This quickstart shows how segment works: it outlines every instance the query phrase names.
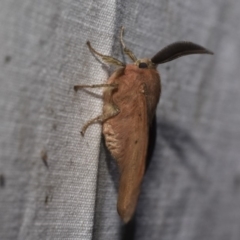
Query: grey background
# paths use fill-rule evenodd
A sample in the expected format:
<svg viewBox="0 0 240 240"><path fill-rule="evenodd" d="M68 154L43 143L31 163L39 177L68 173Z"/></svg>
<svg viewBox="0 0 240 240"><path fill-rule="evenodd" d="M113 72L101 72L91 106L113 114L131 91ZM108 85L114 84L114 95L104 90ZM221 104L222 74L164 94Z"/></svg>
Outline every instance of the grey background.
<svg viewBox="0 0 240 240"><path fill-rule="evenodd" d="M2 0L0 6L0 154L0 239L131 239L226 240L240 240L240 80L240 2L236 0L210 2L206 0L195 1L167 0L136 1L32 0ZM80 136L79 132L84 123L101 112L101 90L93 90L94 94L84 91L74 93L73 84L102 83L107 79L110 69L100 63L88 50L85 44L86 40L91 40L93 46L101 52L123 59L118 37L121 25L126 26L125 38L127 46L139 57L151 57L164 46L174 41L187 40L203 45L215 52L214 56L190 56L159 66L163 88L162 95L157 112L157 139L152 160L144 180L135 218L129 225L123 226L116 212L117 182L117 170L115 165L101 140L101 127L95 124L89 128L84 139Z"/></svg>

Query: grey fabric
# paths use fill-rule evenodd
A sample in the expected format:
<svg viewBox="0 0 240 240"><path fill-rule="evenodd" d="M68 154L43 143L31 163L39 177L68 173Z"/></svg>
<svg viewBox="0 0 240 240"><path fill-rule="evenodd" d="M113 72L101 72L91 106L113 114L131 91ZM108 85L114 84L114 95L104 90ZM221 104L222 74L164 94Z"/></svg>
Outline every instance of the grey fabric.
<svg viewBox="0 0 240 240"><path fill-rule="evenodd" d="M86 120L101 112L101 98L91 98L85 91L75 95L73 89L73 84L96 82L106 78L107 74L89 53L85 45L86 39L91 39L101 51L110 53L113 34L106 33L113 28L111 21L114 17L112 11L114 4L107 1L97 5L93 2L55 1L29 1L2 1L1 6L1 15L0 31L1 41L0 52L2 57L1 66L1 134L1 173L5 179L5 186L1 190L0 198L1 202L0 239L91 239L93 226L97 172L100 140L100 126L92 126L87 133L85 138L80 137L80 129ZM48 169L44 164L41 158L42 151L47 155Z"/></svg>
<svg viewBox="0 0 240 240"><path fill-rule="evenodd" d="M7 0L1 1L0 16L0 110L1 114L0 141L0 239L139 239L218 240L225 239L238 240L240 236L240 127L240 83L239 79L240 47L240 2L236 0L210 2L206 0L196 1L142 1L98 1L46 0L38 1L22 0L16 1ZM116 166L101 140L101 127L96 124L90 126L83 139L79 132L86 121L101 114L101 90L81 91L75 94L72 87L76 84L104 83L111 71L90 53L85 44L88 39L98 51L124 60L118 39L121 24L126 28L125 38L127 46L139 57L150 57L169 43L180 40L189 40L202 45L215 52L214 56L190 56L159 66L163 87L161 100L157 112L157 138L151 163L145 176L135 218L130 224L124 226L116 213L117 181L118 175Z"/></svg>

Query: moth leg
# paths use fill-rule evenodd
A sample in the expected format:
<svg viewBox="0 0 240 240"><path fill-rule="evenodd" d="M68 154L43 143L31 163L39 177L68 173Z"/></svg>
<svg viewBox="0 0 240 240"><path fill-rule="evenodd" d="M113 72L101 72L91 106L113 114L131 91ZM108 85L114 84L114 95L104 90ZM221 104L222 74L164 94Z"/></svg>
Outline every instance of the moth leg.
<svg viewBox="0 0 240 240"><path fill-rule="evenodd" d="M96 122L101 122L102 115L99 115L99 116L95 118L90 120L83 126L81 131L81 135L84 136L85 132L90 125Z"/></svg>
<svg viewBox="0 0 240 240"><path fill-rule="evenodd" d="M77 91L84 88L97 88L106 87L115 88L119 85L115 84L94 84L92 85L76 85L74 86L74 90Z"/></svg>
<svg viewBox="0 0 240 240"><path fill-rule="evenodd" d="M95 54L101 57L103 61L109 64L120 66L125 66L125 64L118 60L110 56L104 55L96 51L91 45L89 41L87 41L87 45L88 45L90 51Z"/></svg>
<svg viewBox="0 0 240 240"><path fill-rule="evenodd" d="M98 116L95 118L88 121L83 127L81 131L82 136L84 136L85 132L90 125L97 122L102 123L110 118L111 118L117 115L120 111L117 105L113 101L111 96L113 91L116 91L114 90L118 89L118 84L112 83L113 84L108 84L90 85L80 85L81 88L81 86L94 87L111 87L105 92L106 96L107 94L108 102L104 104L103 109L103 114ZM77 90L79 86L76 86L73 88L77 87Z"/></svg>
<svg viewBox="0 0 240 240"><path fill-rule="evenodd" d="M137 60L137 59L133 52L125 46L123 39L124 27L121 28L120 40L124 53L134 62L138 61Z"/></svg>
<svg viewBox="0 0 240 240"><path fill-rule="evenodd" d="M114 117L115 116L119 113L119 111L118 107L114 104L108 104L106 108L106 105L104 108L104 113L95 118L88 121L83 127L81 131L82 136L84 136L85 133L87 129L91 124L99 122L100 123L102 123L110 118ZM107 111L106 110L107 107Z"/></svg>

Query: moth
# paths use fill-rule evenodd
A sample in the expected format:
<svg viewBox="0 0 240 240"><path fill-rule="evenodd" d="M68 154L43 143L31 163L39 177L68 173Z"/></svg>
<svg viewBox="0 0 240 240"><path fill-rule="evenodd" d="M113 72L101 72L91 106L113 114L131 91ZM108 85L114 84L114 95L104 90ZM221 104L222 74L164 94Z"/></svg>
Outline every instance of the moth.
<svg viewBox="0 0 240 240"><path fill-rule="evenodd" d="M213 54L212 52L197 44L190 42L176 42L169 45L161 50L150 59L146 58L137 59L133 52L126 47L123 38L124 27L121 28L120 41L124 52L134 63L126 64L110 56L104 55L96 51L91 45L89 41L87 43L89 50L94 54L100 57L105 63L114 65L118 67L116 71L110 76L106 83L93 85L77 85L73 87L75 91L85 88L104 88L103 95L103 107L102 114L93 119L89 120L83 127L81 132L82 136L90 125L97 122L102 124L102 131L105 138L106 146L117 163L120 174L118 195L117 208L119 214L122 220L126 223L130 221L135 211L145 170L148 142L149 129L156 111L156 108L160 98L161 88L160 76L157 70L158 64L166 63L182 56L193 54Z"/></svg>

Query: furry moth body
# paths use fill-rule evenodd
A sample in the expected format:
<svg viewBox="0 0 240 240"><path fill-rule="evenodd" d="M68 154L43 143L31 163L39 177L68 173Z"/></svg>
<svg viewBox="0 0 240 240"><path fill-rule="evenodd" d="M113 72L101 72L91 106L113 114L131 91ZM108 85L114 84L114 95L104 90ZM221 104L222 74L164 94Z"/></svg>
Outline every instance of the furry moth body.
<svg viewBox="0 0 240 240"><path fill-rule="evenodd" d="M81 133L84 134L89 125L96 122L102 123L103 127L103 134L105 138L106 145L114 159L117 161L120 174L117 209L120 216L126 224L131 219L135 211L142 181L144 175L145 169L148 141L149 128L153 119L160 96L161 90L160 75L156 69L158 64L164 63L189 54L213 54L212 52L196 44L189 42L177 42L167 46L150 59L145 58L141 59L137 59L133 53L126 47L123 41L123 27L121 30L121 42L124 53L134 62L127 65L116 59L102 54L93 49L89 41L87 44L90 51L96 55L100 56L104 62L115 65L119 67L104 84L90 85L78 85L73 87L75 91L84 88L97 88L104 87L103 98L103 114L87 122L83 127Z"/></svg>

